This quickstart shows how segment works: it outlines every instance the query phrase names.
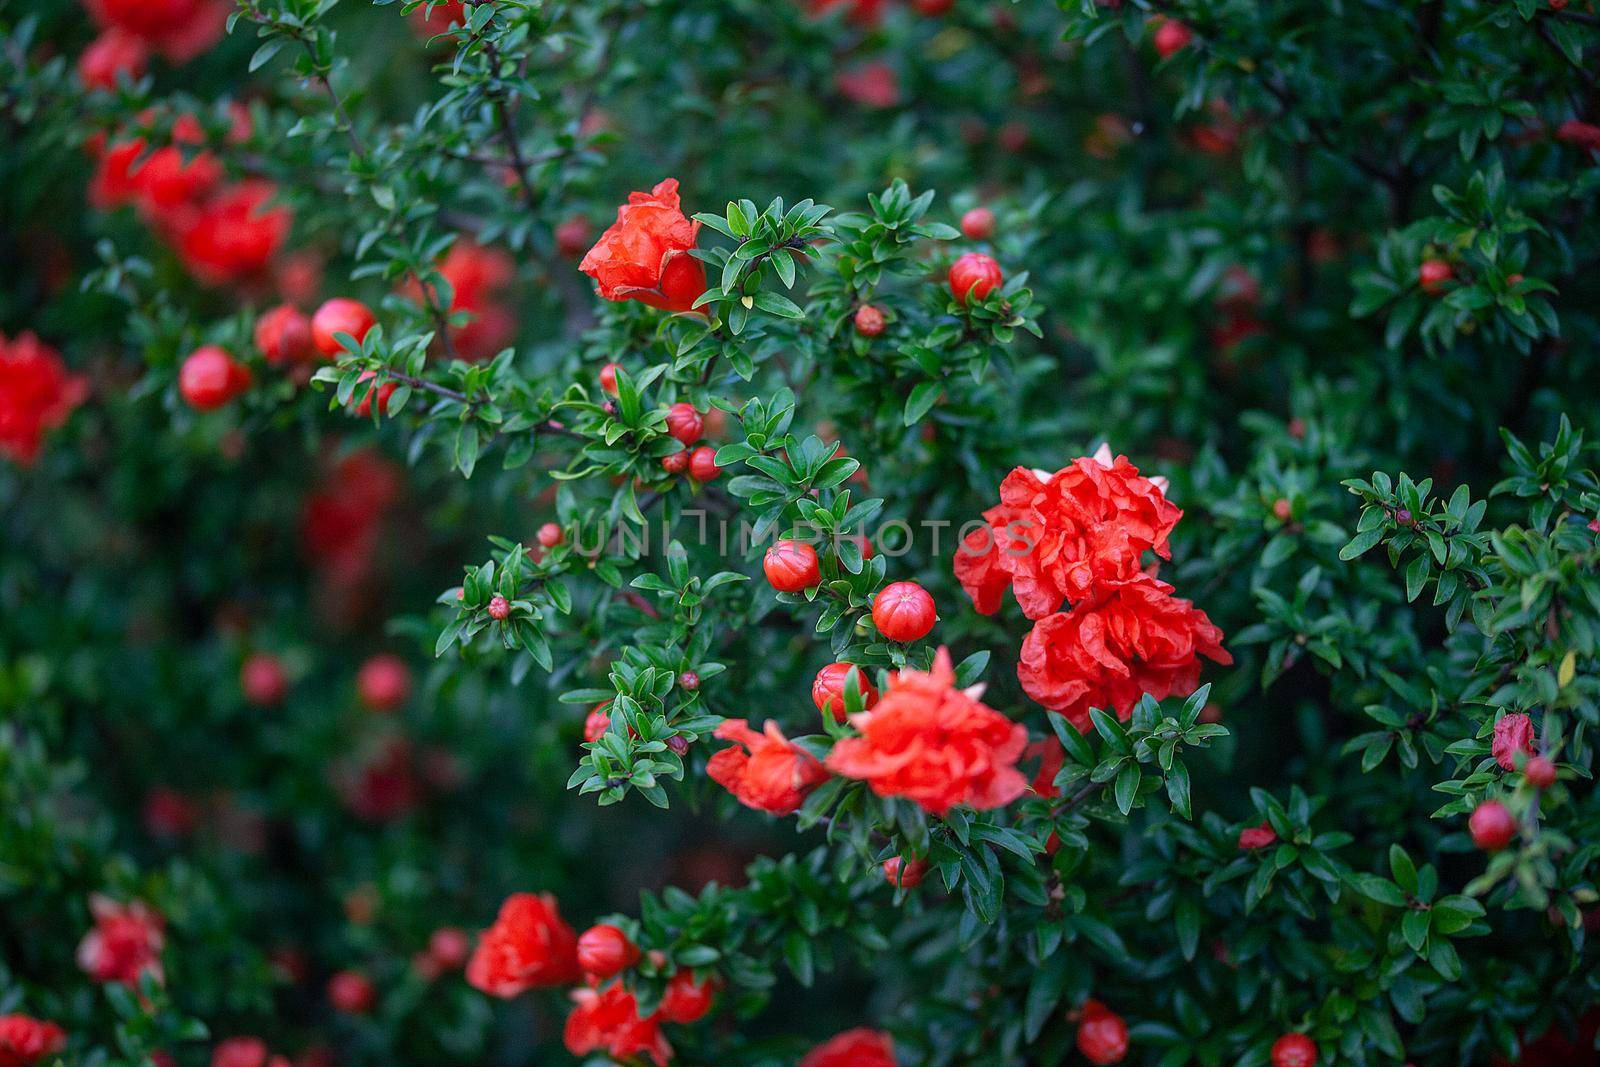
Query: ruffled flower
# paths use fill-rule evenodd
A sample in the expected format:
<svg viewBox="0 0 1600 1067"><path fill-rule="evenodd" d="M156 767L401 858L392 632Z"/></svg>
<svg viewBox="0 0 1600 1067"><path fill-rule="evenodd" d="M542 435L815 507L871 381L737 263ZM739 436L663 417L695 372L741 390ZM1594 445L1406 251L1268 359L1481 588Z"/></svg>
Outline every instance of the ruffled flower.
<svg viewBox="0 0 1600 1067"><path fill-rule="evenodd" d="M714 754L707 763L707 774L748 807L782 816L797 810L810 792L828 778L827 772L816 759L789 741L774 722L767 721L764 733L757 733L746 721L726 720L714 731L717 738L736 742L733 746Z"/></svg>
<svg viewBox="0 0 1600 1067"><path fill-rule="evenodd" d="M1000 807L1018 798L1028 787L1028 779L1015 767L1028 744L1026 728L980 702L981 689L957 690L948 650L940 647L930 672L902 669L874 708L850 718L860 735L838 741L826 763L837 774L866 781L878 796L905 796L933 814L942 815L959 803L981 810Z"/></svg>
<svg viewBox="0 0 1600 1067"><path fill-rule="evenodd" d="M1191 694L1200 682L1200 655L1227 666L1233 659L1222 647L1223 634L1204 613L1188 601L1172 597L1173 586L1141 573L1126 581L1106 586L1097 598L1083 602L1069 612L1053 614L1037 622L1022 646L1017 674L1028 697L1066 716L1080 731L1088 730L1090 708L1110 709L1125 721L1143 693L1158 699Z"/></svg>
<svg viewBox="0 0 1600 1067"><path fill-rule="evenodd" d="M580 975L577 957L577 934L562 920L556 899L550 894L516 893L503 903L495 923L484 933L467 965L466 979L475 988L501 998L512 998L531 988L566 985L576 982Z"/></svg>

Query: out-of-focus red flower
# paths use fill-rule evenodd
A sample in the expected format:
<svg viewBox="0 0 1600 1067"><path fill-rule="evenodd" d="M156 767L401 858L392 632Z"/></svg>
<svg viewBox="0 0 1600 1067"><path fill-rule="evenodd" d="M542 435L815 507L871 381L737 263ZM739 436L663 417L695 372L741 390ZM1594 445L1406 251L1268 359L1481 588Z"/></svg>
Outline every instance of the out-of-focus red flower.
<svg viewBox="0 0 1600 1067"><path fill-rule="evenodd" d="M116 28L111 28L102 32L79 56L76 69L80 80L86 88L112 91L117 88L120 74L134 81L145 74L149 55L149 48L143 39Z"/></svg>
<svg viewBox="0 0 1600 1067"><path fill-rule="evenodd" d="M0 333L0 453L18 464L31 465L37 457L45 433L62 425L73 410L87 398L89 391L88 379L69 374L59 354L30 332L24 332L11 341Z"/></svg>
<svg viewBox="0 0 1600 1067"><path fill-rule="evenodd" d="M185 62L207 51L222 38L231 5L225 0L84 0L84 5L97 24L106 29L116 29L137 38L175 62Z"/></svg>
<svg viewBox="0 0 1600 1067"><path fill-rule="evenodd" d="M494 924L484 932L467 966L466 979L474 988L501 998L512 998L531 988L566 985L578 981L580 974L577 958L577 934L562 920L556 899L550 894L516 893L504 902Z"/></svg>
<svg viewBox="0 0 1600 1067"><path fill-rule="evenodd" d="M1199 685L1201 655L1226 666L1233 658L1222 648L1222 632L1191 602L1173 597L1171 585L1141 573L1126 581L1106 584L1095 599L1083 601L1069 612L1051 615L1037 622L1022 646L1017 674L1026 694L1046 707L1063 714L1080 732L1089 729L1089 708L1108 709L1126 721L1139 697L1146 692L1158 700L1173 695L1188 695Z"/></svg>
<svg viewBox="0 0 1600 1067"><path fill-rule="evenodd" d="M851 718L860 735L839 740L827 759L827 768L842 776L864 780L879 796L905 796L933 814L941 816L958 803L982 810L1003 806L1021 795L1029 784L1016 765L1028 743L1026 728L977 700L978 690L956 690L954 672L947 649L940 647L930 672L902 669L874 708Z"/></svg>
<svg viewBox="0 0 1600 1067"><path fill-rule="evenodd" d="M1113 459L1105 448L1094 456L1080 458L1053 475L1018 467L1001 482L1000 503L983 514L988 528L970 531L955 554L954 572L981 614L997 612L1002 591L1009 585L1027 617L1038 620L1057 610L1064 600L1077 601L1089 595L1102 582L1126 580L1139 571L1143 554L1152 549L1159 558L1169 558L1168 538L1183 512L1165 498L1163 483L1143 476L1123 455Z"/></svg>
<svg viewBox="0 0 1600 1067"><path fill-rule="evenodd" d="M161 837L174 838L184 836L194 831L199 821L199 814L193 800L170 787L157 786L150 789L146 794L142 813L145 826L150 833Z"/></svg>
<svg viewBox="0 0 1600 1067"><path fill-rule="evenodd" d="M696 245L699 223L687 219L681 209L677 180L669 177L658 184L651 193L634 192L618 211L616 222L606 230L581 261L579 269L596 281L602 298L615 301L634 299L651 306L674 312L688 312L707 286L703 263L688 253Z"/></svg>
<svg viewBox="0 0 1600 1067"><path fill-rule="evenodd" d="M370 822L391 822L410 814L421 802L422 788L415 768L410 743L403 738L387 738L371 756L341 778L341 794L347 806L357 817Z"/></svg>
<svg viewBox="0 0 1600 1067"><path fill-rule="evenodd" d="M516 317L511 307L499 299L499 294L515 277L515 261L502 249L482 246L470 241L458 240L438 265L438 269L451 286L452 294L449 311L471 313L472 321L451 329L451 339L457 353L463 360L478 361L491 357L510 343L516 333ZM408 288L413 298L421 298L420 287L414 283Z"/></svg>
<svg viewBox="0 0 1600 1067"><path fill-rule="evenodd" d="M290 1061L284 1056L271 1054L267 1044L260 1038L249 1036L236 1036L221 1041L213 1048L210 1067L290 1067Z"/></svg>
<svg viewBox="0 0 1600 1067"><path fill-rule="evenodd" d="M854 102L867 107L880 108L892 108L900 102L900 91L897 73L893 67L882 61L870 61L839 71L835 77L835 84L841 95Z"/></svg>
<svg viewBox="0 0 1600 1067"><path fill-rule="evenodd" d="M247 179L224 189L197 211L190 214L178 227L176 248L187 270L200 281L214 285L238 283L262 276L287 238L293 218L287 207L269 205L277 190L271 182Z"/></svg>
<svg viewBox="0 0 1600 1067"><path fill-rule="evenodd" d="M1557 127L1555 135L1558 140L1593 152L1600 152L1600 126L1577 120L1566 120Z"/></svg>
<svg viewBox="0 0 1600 1067"><path fill-rule="evenodd" d="M307 497L301 521L301 540L307 554L322 570L324 580L346 588L360 582L370 573L384 517L399 499L403 480L397 467L378 453L365 449L346 454L331 470L321 486Z"/></svg>
<svg viewBox="0 0 1600 1067"><path fill-rule="evenodd" d="M736 744L713 755L708 762L706 773L748 807L778 815L788 815L797 810L811 791L828 778L827 772L816 759L787 740L775 722L767 721L764 733L758 733L745 721L728 719L716 728L714 736Z"/></svg>
<svg viewBox="0 0 1600 1067"><path fill-rule="evenodd" d="M1532 721L1528 715L1521 713L1510 713L1501 717L1494 725L1491 752L1498 765L1507 771L1516 770L1516 755L1532 756L1535 751L1533 741L1534 734Z"/></svg>
<svg viewBox="0 0 1600 1067"><path fill-rule="evenodd" d="M76 956L79 967L95 981L134 984L146 973L161 982L164 978L160 955L164 946L164 921L156 911L138 900L123 904L99 894L92 894L88 902L95 924L78 945Z"/></svg>
<svg viewBox="0 0 1600 1067"><path fill-rule="evenodd" d="M65 1048L66 1034L58 1024L18 1013L0 1016L0 1067L33 1067L46 1057L57 1054Z"/></svg>
<svg viewBox="0 0 1600 1067"><path fill-rule="evenodd" d="M574 1007L566 1020L563 1037L566 1048L575 1056L583 1056L596 1051L604 1051L616 1060L627 1060L632 1057L647 1056L658 1067L665 1067L674 1053L660 1029L659 1014L640 1019L635 997L619 983L613 983L602 990L580 989L573 992Z"/></svg>
<svg viewBox="0 0 1600 1067"><path fill-rule="evenodd" d="M823 17L834 11L843 9L848 20L865 28L874 28L878 26L888 5L888 0L802 0L811 15L815 17Z"/></svg>
<svg viewBox="0 0 1600 1067"><path fill-rule="evenodd" d="M863 1027L843 1032L811 1050L799 1063L799 1067L896 1067L892 1038L886 1033Z"/></svg>

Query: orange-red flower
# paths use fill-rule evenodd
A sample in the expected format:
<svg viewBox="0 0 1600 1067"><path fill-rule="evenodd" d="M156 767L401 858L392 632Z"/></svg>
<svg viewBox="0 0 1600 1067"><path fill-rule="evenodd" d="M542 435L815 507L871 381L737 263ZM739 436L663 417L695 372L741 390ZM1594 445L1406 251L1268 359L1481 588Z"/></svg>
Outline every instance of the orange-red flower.
<svg viewBox="0 0 1600 1067"><path fill-rule="evenodd" d="M887 1033L863 1027L843 1032L810 1051L800 1062L799 1067L896 1067L892 1040Z"/></svg>
<svg viewBox="0 0 1600 1067"><path fill-rule="evenodd" d="M0 1067L31 1067L45 1058L64 1050L67 1037L61 1027L54 1023L37 1019L21 1014L0 1015Z"/></svg>
<svg viewBox="0 0 1600 1067"><path fill-rule="evenodd" d="M1089 728L1089 708L1111 709L1126 720L1142 693L1158 699L1192 693L1199 683L1201 655L1225 666L1233 661L1221 644L1223 633L1192 603L1172 596L1173 586L1141 573L1124 582L1107 585L1095 599L1082 602L1069 612L1051 615L1037 622L1022 646L1017 674L1026 693L1044 706L1065 715L1080 731Z"/></svg>
<svg viewBox="0 0 1600 1067"><path fill-rule="evenodd" d="M467 966L466 977L469 984L482 991L501 998L511 998L531 988L564 985L578 981L577 934L562 920L556 899L550 894L516 893L504 902L494 924L484 932Z"/></svg>
<svg viewBox="0 0 1600 1067"><path fill-rule="evenodd" d="M1000 595L1009 584L1025 614L1036 621L1059 609L1063 600L1075 602L1091 595L1099 583L1128 579L1140 569L1143 554L1150 549L1163 558L1169 558L1168 538L1183 512L1166 499L1161 482L1143 477L1123 455L1112 459L1107 448L1092 457L1081 457L1053 475L1018 467L1002 481L1000 504L984 513L987 528L970 532L956 552L955 573L980 613L990 614L999 609Z"/></svg>
<svg viewBox="0 0 1600 1067"><path fill-rule="evenodd" d="M676 312L689 311L706 288L704 264L689 253L696 245L699 223L686 218L680 207L677 179L668 178L659 183L651 193L633 192L618 210L616 222L606 230L581 261L579 269L596 281L601 297L615 301L635 299L650 306Z"/></svg>
<svg viewBox="0 0 1600 1067"><path fill-rule="evenodd" d="M10 341L0 333L0 453L20 464L30 464L36 459L45 433L61 425L88 394L87 379L69 374L58 353L29 331Z"/></svg>
<svg viewBox="0 0 1600 1067"><path fill-rule="evenodd" d="M567 1050L577 1057L603 1050L615 1059L631 1062L630 1057L647 1056L659 1067L665 1067L674 1053L660 1029L659 1013L640 1019L635 997L619 983L613 983L602 990L578 989L572 995L575 1005L565 1024L563 1038Z"/></svg>
<svg viewBox="0 0 1600 1067"><path fill-rule="evenodd" d="M937 816L960 803L982 810L1003 806L1023 794L1029 782L1015 766L1027 745L1027 729L977 700L978 692L957 689L948 650L940 647L930 672L902 669L875 707L850 719L861 733L837 742L826 763L829 769L843 776L864 780L879 796L905 796Z"/></svg>
<svg viewBox="0 0 1600 1067"><path fill-rule="evenodd" d="M164 920L155 910L138 901L122 904L100 894L92 894L88 904L96 924L79 943L76 956L79 967L95 981L134 984L145 974L151 974L159 983L164 976L160 957L164 946Z"/></svg>
<svg viewBox="0 0 1600 1067"><path fill-rule="evenodd" d="M816 759L789 741L774 722L767 721L764 733L757 733L748 722L730 719L717 726L714 737L734 741L734 745L713 755L708 762L707 774L747 806L776 815L788 815L797 810L811 791L828 778L827 772Z"/></svg>

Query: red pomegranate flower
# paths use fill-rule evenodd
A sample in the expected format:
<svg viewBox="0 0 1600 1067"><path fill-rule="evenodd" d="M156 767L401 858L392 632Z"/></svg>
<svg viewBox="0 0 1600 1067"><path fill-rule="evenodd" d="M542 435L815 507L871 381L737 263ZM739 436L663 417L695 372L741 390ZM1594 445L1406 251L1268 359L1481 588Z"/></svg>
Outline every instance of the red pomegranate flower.
<svg viewBox="0 0 1600 1067"><path fill-rule="evenodd" d="M619 208L616 221L582 259L579 269L596 281L602 298L615 301L635 299L650 306L676 312L689 311L706 288L704 264L689 253L696 245L699 223L687 219L680 208L678 180L669 178L658 184L651 193L631 192L628 203Z"/></svg>
<svg viewBox="0 0 1600 1067"><path fill-rule="evenodd" d="M45 433L63 424L72 411L86 399L89 391L87 379L69 374L59 354L30 332L24 332L12 341L0 333L0 452L18 464L29 465L36 459Z"/></svg>
<svg viewBox="0 0 1600 1067"><path fill-rule="evenodd" d="M575 1005L565 1024L563 1038L567 1050L577 1057L603 1050L615 1059L631 1061L629 1057L646 1056L659 1067L665 1067L674 1053L660 1029L659 1013L640 1019L635 997L619 983L613 983L602 990L584 989L575 990L572 995Z"/></svg>
<svg viewBox="0 0 1600 1067"><path fill-rule="evenodd" d="M134 984L145 974L151 974L159 983L164 977L160 956L164 945L164 920L155 910L138 901L122 904L100 894L92 894L88 904L96 924L79 943L76 956L79 967L96 982Z"/></svg>
<svg viewBox="0 0 1600 1067"><path fill-rule="evenodd" d="M863 1027L843 1032L810 1051L799 1063L799 1067L896 1067L892 1040L887 1033Z"/></svg>
<svg viewBox="0 0 1600 1067"><path fill-rule="evenodd" d="M224 35L226 19L233 6L225 0L84 0L84 5L96 23L103 28L120 30L143 41L175 62L185 62L207 51Z"/></svg>
<svg viewBox="0 0 1600 1067"><path fill-rule="evenodd" d="M213 285L236 283L262 275L287 238L292 220L291 212L283 206L267 206L277 190L271 182L247 179L223 190L180 225L176 239L177 251L187 270L201 282Z"/></svg>
<svg viewBox="0 0 1600 1067"><path fill-rule="evenodd" d="M828 778L827 772L816 759L787 740L776 724L768 720L764 733L757 733L748 722L730 719L717 726L714 737L734 741L734 745L713 755L708 762L706 773L748 807L782 816L796 812L811 791Z"/></svg>
<svg viewBox="0 0 1600 1067"><path fill-rule="evenodd" d="M906 796L933 814L941 816L958 803L982 810L1003 806L1023 794L1029 783L1016 766L1028 743L1026 728L977 700L980 690L959 690L954 687L955 676L947 649L940 647L930 672L902 669L874 708L851 718L861 735L839 741L826 761L829 769L843 776L865 780L879 796Z"/></svg>
<svg viewBox="0 0 1600 1067"><path fill-rule="evenodd" d="M577 957L577 935L561 918L556 900L551 894L516 893L504 902L494 924L483 934L467 966L466 979L475 988L501 998L512 998L531 988L564 985L576 982L580 975Z"/></svg>
<svg viewBox="0 0 1600 1067"><path fill-rule="evenodd" d="M1528 715L1521 713L1508 713L1495 722L1491 750L1494 758L1500 767L1509 771L1516 769L1516 758L1519 753L1531 757L1535 751L1533 741L1534 733L1532 721Z"/></svg>
<svg viewBox="0 0 1600 1067"><path fill-rule="evenodd" d="M1000 595L1009 583L1026 616L1038 620L1059 609L1063 600L1075 602L1089 596L1099 583L1127 579L1139 570L1143 554L1150 549L1163 559L1171 557L1167 541L1183 512L1165 498L1163 482L1146 478L1122 455L1114 459L1104 446L1094 457L1081 457L1053 475L1018 467L1001 483L1001 503L983 514L989 528L970 532L955 555L954 572L981 614L998 611Z"/></svg>
<svg viewBox="0 0 1600 1067"><path fill-rule="evenodd" d="M65 1049L66 1034L57 1024L21 1014L0 1015L0 1067L32 1067L48 1056L54 1055Z"/></svg>
<svg viewBox="0 0 1600 1067"><path fill-rule="evenodd" d="M1017 674L1027 695L1051 710L1064 714L1081 732L1089 728L1089 708L1111 709L1125 721L1141 695L1147 693L1158 699L1192 693L1199 683L1201 655L1226 666L1233 658L1222 648L1222 632L1192 603L1172 596L1173 586L1141 573L1126 581L1106 586L1097 598L1082 602L1070 612L1051 615L1037 622L1022 646Z"/></svg>

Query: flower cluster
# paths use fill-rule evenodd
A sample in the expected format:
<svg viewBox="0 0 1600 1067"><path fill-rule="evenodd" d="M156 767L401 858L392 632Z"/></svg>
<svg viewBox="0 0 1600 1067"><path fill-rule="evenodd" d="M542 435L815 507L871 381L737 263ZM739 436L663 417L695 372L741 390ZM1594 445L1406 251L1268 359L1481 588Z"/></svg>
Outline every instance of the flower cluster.
<svg viewBox="0 0 1600 1067"><path fill-rule="evenodd" d="M30 464L36 459L45 433L61 425L89 393L87 379L69 374L59 354L26 331L10 342L0 333L0 453L20 464Z"/></svg>
<svg viewBox="0 0 1600 1067"><path fill-rule="evenodd" d="M640 961L639 950L620 929L605 923L592 928L581 938L562 920L556 900L548 894L518 893L505 900L495 923L484 932L466 967L467 982L481 991L507 1000L535 987L575 986L570 995L573 1005L563 1028L564 1045L576 1057L602 1051L617 1061L632 1063L646 1057L658 1067L665 1067L674 1053L661 1028L666 1023L688 1024L700 1020L711 1008L716 984L711 977L698 980L689 969L672 973L655 1012L641 1016L636 998L620 974Z"/></svg>
<svg viewBox="0 0 1600 1067"><path fill-rule="evenodd" d="M98 137L88 145L98 164L90 188L91 201L103 210L133 204L147 224L171 245L190 274L204 284L217 286L242 283L262 277L287 240L293 217L288 208L272 203L278 191L272 183L258 178L226 183L222 163L213 152L198 147L206 142L201 124L193 115L177 115L171 129L171 143L153 150L143 136L123 136L108 143ZM248 113L237 109L228 140L241 141L251 136ZM142 118L147 121L155 117L147 112Z"/></svg>
<svg viewBox="0 0 1600 1067"><path fill-rule="evenodd" d="M1082 457L1053 474L1018 468L1002 482L1000 504L984 513L985 526L966 535L954 558L955 574L981 614L996 613L1008 587L1034 626L1022 646L1017 674L1027 695L1086 730L1090 708L1111 709L1125 719L1140 696L1187 695L1199 685L1200 655L1226 665L1232 660L1221 644L1222 633L1199 608L1172 595L1174 588L1144 570L1146 553L1170 559L1169 538L1183 512L1166 499L1164 481L1144 477L1123 455L1114 458L1105 446L1093 456Z"/></svg>

